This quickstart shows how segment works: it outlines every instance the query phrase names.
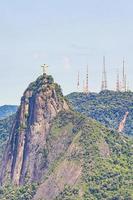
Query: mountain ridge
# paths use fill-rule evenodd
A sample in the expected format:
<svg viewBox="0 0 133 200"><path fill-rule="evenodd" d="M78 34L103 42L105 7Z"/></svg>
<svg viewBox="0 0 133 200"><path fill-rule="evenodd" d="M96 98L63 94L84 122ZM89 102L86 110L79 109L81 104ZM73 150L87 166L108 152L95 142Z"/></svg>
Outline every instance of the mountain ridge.
<svg viewBox="0 0 133 200"><path fill-rule="evenodd" d="M89 93L88 95L81 93L72 93L68 95L67 96L67 97L74 109L74 110L79 112L98 121L109 128L113 128L117 130L118 130L119 125L124 116L126 112L129 112L129 114L126 121L125 127L123 132L129 135L133 135L133 92L118 92L112 91L106 90L108 91L103 91L99 93Z"/></svg>
<svg viewBox="0 0 133 200"><path fill-rule="evenodd" d="M9 116L10 115L15 114L18 108L18 106L16 105L4 105L0 106L0 120L5 118Z"/></svg>
<svg viewBox="0 0 133 200"><path fill-rule="evenodd" d="M70 104L63 95L60 86L54 82L53 77L45 75L38 77L35 82L31 83L25 91L21 99L21 104L17 112L10 132L8 141L4 153L1 170L1 188L0 199L5 200L26 200L67 200L65 199L73 200L102 200L126 199L131 200L133 197L133 184L131 184L133 179L132 167L133 159L133 140L129 137L117 132L117 131L109 129L95 120L75 111L69 104Z"/></svg>

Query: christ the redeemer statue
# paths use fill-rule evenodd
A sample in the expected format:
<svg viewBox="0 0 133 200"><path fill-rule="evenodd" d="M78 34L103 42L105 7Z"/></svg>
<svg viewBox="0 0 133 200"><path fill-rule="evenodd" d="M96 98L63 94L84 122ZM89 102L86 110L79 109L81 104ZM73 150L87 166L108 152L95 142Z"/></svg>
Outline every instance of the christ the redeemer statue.
<svg viewBox="0 0 133 200"><path fill-rule="evenodd" d="M48 65L46 64L45 64L41 65L41 66L43 70L43 75L46 74L47 74L46 71L48 67Z"/></svg>

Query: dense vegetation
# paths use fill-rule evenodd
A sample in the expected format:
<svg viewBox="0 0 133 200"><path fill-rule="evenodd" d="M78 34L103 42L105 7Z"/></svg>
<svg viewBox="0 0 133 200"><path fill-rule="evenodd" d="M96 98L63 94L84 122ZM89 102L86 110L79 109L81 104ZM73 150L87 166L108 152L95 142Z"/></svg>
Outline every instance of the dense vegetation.
<svg viewBox="0 0 133 200"><path fill-rule="evenodd" d="M77 113L71 112L66 113L60 113L56 119L53 122L50 133L47 139L49 145L49 142L55 150L54 154L58 157L53 163L44 177L44 181L50 177L52 173L56 173L54 172L61 167L61 163L64 159L78 164L82 162L82 174L80 180L76 183L72 187L66 184L64 190L54 199L59 200L99 200L103 199L108 200L118 200L122 199L127 200L133 200L133 167L132 169L133 161L133 140L127 136L123 136L122 134L119 134L113 130L110 130L101 125L97 122L91 119L89 119ZM22 187L18 188L9 185L0 189L0 200L8 200L6 199L14 200L29 200L33 197L36 192L36 188L35 185L26 185ZM44 149L44 159L45 165L50 151L51 151L49 146L48 149ZM76 151L69 153L69 145L76 145ZM61 144L65 145L65 149L58 155L59 148L61 148ZM62 136L63 130L67 130L68 132L67 136ZM59 147L54 145L58 142Z"/></svg>
<svg viewBox="0 0 133 200"><path fill-rule="evenodd" d="M123 92L107 91L103 91L98 94L96 93L91 93L88 95L81 93L73 93L67 96L68 99L76 111L80 112L98 121L104 125L110 128L113 128L118 129L119 124L123 118L126 112L128 111L129 113L126 123L124 132L127 134L133 135L133 93L131 92Z"/></svg>
<svg viewBox="0 0 133 200"><path fill-rule="evenodd" d="M0 162L1 164L1 160L5 146L8 138L11 127L12 126L15 115L11 115L13 116L10 116L2 120L0 120Z"/></svg>
<svg viewBox="0 0 133 200"><path fill-rule="evenodd" d="M37 200L92 200L133 200L133 141L132 137L126 136L117 132L116 130L126 111L129 111L129 116L126 125L125 130L128 134L132 134L133 95L131 92L125 93L118 93L111 91L105 91L98 94L94 93L87 95L80 93L72 93L67 97L74 106L74 109L82 113L80 113L70 110L66 112L61 111L51 123L51 128L46 140L46 144L42 150L36 151L37 157L41 157L41 166L46 169L39 183L28 184L28 173L26 178L27 182L24 186L16 187L7 183L8 184L0 188L0 200L32 200L34 195L39 194L39 189L43 189L43 194L47 195L49 198L42 197ZM46 89L46 82L48 83L49 87L54 88L59 98L64 99L61 89L58 85L53 82L53 78L49 75L46 80L41 75L36 81L29 85L28 90L32 90L33 93L39 92L43 88L44 92ZM0 158L1 156L6 142L9 135L9 132L15 116L11 116L6 119L0 121ZM69 173L73 169L80 172L75 182L74 174ZM54 194L54 198L48 195ZM103 126L101 123L107 126L108 127ZM100 121L102 123L97 122L96 120Z"/></svg>
<svg viewBox="0 0 133 200"><path fill-rule="evenodd" d="M70 200L95 200L99 199L99 200L103 199L108 200L118 200L122 199L127 200L133 200L133 167L132 169L133 161L133 140L114 131L111 131L101 125L95 121L81 118L80 124L76 130L75 134L76 140L74 140L81 148L82 146L82 151L78 151L71 155L69 159L74 160L78 160L83 161L83 168L81 181L72 187L66 186L64 190L55 200L61 200L61 199L65 200L69 199Z"/></svg>
<svg viewBox="0 0 133 200"><path fill-rule="evenodd" d="M0 119L4 119L4 118L8 117L8 116L13 114L16 113L18 107L14 105L3 105L5 106L0 106Z"/></svg>
<svg viewBox="0 0 133 200"><path fill-rule="evenodd" d="M20 187L16 187L12 185L8 184L6 186L2 187L0 187L0 200L30 200L34 196L36 189L37 185L35 184L30 185L26 184L26 185ZM8 117L4 119L0 120L0 163L1 165L1 161L3 154L7 141L15 116L15 114L13 115Z"/></svg>
<svg viewBox="0 0 133 200"><path fill-rule="evenodd" d="M27 185L19 187L17 187L10 185L4 187L0 187L0 199L3 200L31 200L35 193L36 189L37 186L34 184L30 185Z"/></svg>
<svg viewBox="0 0 133 200"><path fill-rule="evenodd" d="M51 88L54 88L58 96L59 95L63 97L62 91L60 86L58 84L54 83L54 80L52 76L51 75L47 75L45 74L40 76L39 76L36 81L35 81L31 83L30 84L27 89L27 90L31 90L33 93L37 93L41 91L45 92L47 90Z"/></svg>
<svg viewBox="0 0 133 200"><path fill-rule="evenodd" d="M3 105L5 106L1 106L0 109L0 162L1 164L1 160L5 146L9 135L10 130L12 126L13 121L15 116L15 114L18 108L18 106L8 105Z"/></svg>
<svg viewBox="0 0 133 200"><path fill-rule="evenodd" d="M123 136L122 134L119 134L113 130L109 130L92 119L88 119L81 115L77 113L71 112L66 113L60 113L53 123L51 129L51 131L47 139L47 140L52 146L57 151L53 153L58 155L59 147L55 145L57 140L59 145L64 144L66 149L60 153L49 169L47 174L44 177L44 182L53 173L55 173L57 169L60 169L62 160L67 160L77 164L82 163L82 172L80 180L71 187L67 183L64 189L55 199L58 200L99 200L103 199L108 200L118 200L122 199L127 200L133 200L133 167L132 169L133 161L133 140L127 136ZM26 185L19 188L8 186L4 187L0 189L0 200L6 200L8 199L13 200L29 200L33 197L36 192L36 185ZM44 162L46 162L50 149L44 149ZM69 148L70 144L76 146L76 151L69 153ZM63 130L67 130L68 132L67 138L62 137Z"/></svg>

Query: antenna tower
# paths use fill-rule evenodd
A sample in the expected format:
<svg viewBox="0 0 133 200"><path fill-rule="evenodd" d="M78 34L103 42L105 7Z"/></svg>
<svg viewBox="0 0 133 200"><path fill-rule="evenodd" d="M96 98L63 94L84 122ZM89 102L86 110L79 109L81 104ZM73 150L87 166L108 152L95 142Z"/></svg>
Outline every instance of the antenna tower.
<svg viewBox="0 0 133 200"><path fill-rule="evenodd" d="M85 91L87 95L89 93L88 84L88 66L87 64L87 69L86 78L86 82Z"/></svg>
<svg viewBox="0 0 133 200"><path fill-rule="evenodd" d="M127 83L125 82L127 82L126 78L127 80L125 72L125 61L123 57L123 70L122 83L122 88L123 92L125 92L127 88Z"/></svg>
<svg viewBox="0 0 133 200"><path fill-rule="evenodd" d="M83 79L83 93L86 93L85 82Z"/></svg>
<svg viewBox="0 0 133 200"><path fill-rule="evenodd" d="M117 78L116 87L116 91L119 92L120 90L120 85L119 74L119 70L117 73Z"/></svg>
<svg viewBox="0 0 133 200"><path fill-rule="evenodd" d="M105 60L105 56L103 56L103 66L102 79L102 84L101 88L102 92L103 90L107 90L107 78L106 67Z"/></svg>
<svg viewBox="0 0 133 200"><path fill-rule="evenodd" d="M79 72L78 70L78 74L77 83L77 89L79 93L79 89L80 83L79 78L80 74L79 76Z"/></svg>

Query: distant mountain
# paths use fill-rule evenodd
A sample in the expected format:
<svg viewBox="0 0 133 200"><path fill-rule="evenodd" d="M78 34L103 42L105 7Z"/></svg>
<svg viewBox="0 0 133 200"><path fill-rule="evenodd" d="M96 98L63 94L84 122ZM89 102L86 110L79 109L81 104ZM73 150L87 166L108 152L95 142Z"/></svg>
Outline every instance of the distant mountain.
<svg viewBox="0 0 133 200"><path fill-rule="evenodd" d="M7 145L4 151L4 155L2 160L0 178L1 184L3 185L0 189L0 200L31 200L103 200L118 200L120 199L129 200L133 199L133 175L132 171L133 157L133 142L132 138L118 133L117 131L108 129L96 121L72 110L69 105L69 103L63 95L60 86L54 82L53 77L45 75L38 77L36 81L30 84L24 93L21 99L21 104L14 118Z"/></svg>
<svg viewBox="0 0 133 200"><path fill-rule="evenodd" d="M133 92L123 92L107 91L103 91L99 93L91 93L87 95L82 93L72 93L67 96L68 99L72 105L75 111L77 111L81 113L98 121L104 125L110 128L118 129L120 123L124 116L126 112L129 112L129 114L125 125L124 132L129 135L133 135Z"/></svg>
<svg viewBox="0 0 133 200"><path fill-rule="evenodd" d="M18 106L12 105L2 105L4 106L0 106L0 164L1 162L1 161L4 149L8 139L9 135L13 122L16 111L17 113Z"/></svg>
<svg viewBox="0 0 133 200"><path fill-rule="evenodd" d="M16 113L18 106L14 105L2 105L4 106L0 106L0 119L3 119L15 113Z"/></svg>

